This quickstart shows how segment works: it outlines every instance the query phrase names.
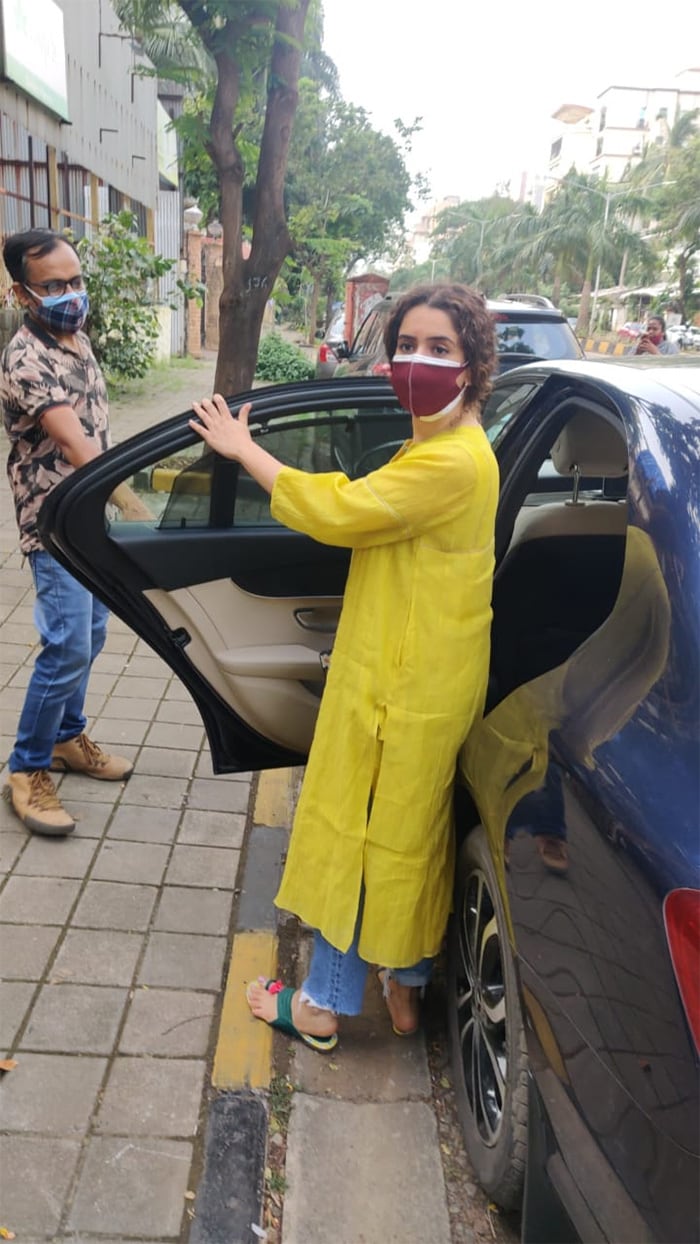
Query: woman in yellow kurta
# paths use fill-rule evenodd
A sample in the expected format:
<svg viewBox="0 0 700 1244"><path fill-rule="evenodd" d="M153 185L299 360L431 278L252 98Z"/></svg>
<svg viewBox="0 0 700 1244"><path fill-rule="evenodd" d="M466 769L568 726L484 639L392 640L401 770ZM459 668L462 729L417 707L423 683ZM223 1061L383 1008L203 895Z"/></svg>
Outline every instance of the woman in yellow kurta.
<svg viewBox="0 0 700 1244"><path fill-rule="evenodd" d="M353 549L343 607L277 904L297 914L316 930L311 970L300 992L264 981L248 989L252 1013L324 1050L336 1044L337 1014L359 1014L369 963L385 964L384 991L396 1033L414 1032L418 1021L418 988L426 983L445 930L453 881L452 793L457 753L473 722L483 711L488 671L495 510L498 492L497 465L479 420L480 405L489 389L495 358L493 322L480 295L460 285L419 286L399 300L387 326L386 341L393 387L413 421L413 435L389 464L354 482L339 472L314 475L282 465L249 437L247 406L234 421L221 397L195 405L196 429L213 449L239 461L272 495L272 514L286 525L320 541Z"/></svg>

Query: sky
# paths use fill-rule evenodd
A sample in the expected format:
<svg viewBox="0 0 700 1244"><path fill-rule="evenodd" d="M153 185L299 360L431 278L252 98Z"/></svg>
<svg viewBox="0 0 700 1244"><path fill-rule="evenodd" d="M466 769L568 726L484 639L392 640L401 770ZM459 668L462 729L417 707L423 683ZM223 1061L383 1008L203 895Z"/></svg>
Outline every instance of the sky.
<svg viewBox="0 0 700 1244"><path fill-rule="evenodd" d="M541 0L531 5L522 0L421 0L324 0L324 48L338 67L342 97L368 110L375 128L394 135L393 118L409 123L421 115L424 123L407 163L410 171L427 174L435 200L450 194L469 200L490 195L498 182L512 180L524 170L545 173L554 128L551 114L564 102L595 106L597 95L610 85L668 86L681 71L700 64L700 5L682 0L676 4L614 2L587 8L565 0Z"/></svg>

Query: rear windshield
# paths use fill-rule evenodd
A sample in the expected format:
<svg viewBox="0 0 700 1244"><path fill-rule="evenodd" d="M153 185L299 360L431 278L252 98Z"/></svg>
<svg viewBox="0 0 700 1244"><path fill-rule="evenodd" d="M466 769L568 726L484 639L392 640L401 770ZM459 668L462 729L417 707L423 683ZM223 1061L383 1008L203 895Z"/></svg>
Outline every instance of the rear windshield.
<svg viewBox="0 0 700 1244"><path fill-rule="evenodd" d="M352 353L354 358L366 355L384 354L383 336L388 316L380 313L371 313L362 324L353 344Z"/></svg>
<svg viewBox="0 0 700 1244"><path fill-rule="evenodd" d="M568 323L553 321L542 321L512 320L500 314L495 317L498 348L499 355L519 355L533 360L540 359L580 358L581 349Z"/></svg>

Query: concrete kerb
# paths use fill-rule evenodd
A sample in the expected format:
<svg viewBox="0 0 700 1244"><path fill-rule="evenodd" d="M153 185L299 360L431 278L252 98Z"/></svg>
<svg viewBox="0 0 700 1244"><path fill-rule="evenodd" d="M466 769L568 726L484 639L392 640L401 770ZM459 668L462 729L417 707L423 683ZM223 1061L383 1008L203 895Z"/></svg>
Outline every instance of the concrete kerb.
<svg viewBox="0 0 700 1244"><path fill-rule="evenodd" d="M597 338L589 337L582 343L585 353L588 354L619 357L624 355L628 349L628 345L623 342L613 340L606 338Z"/></svg>
<svg viewBox="0 0 700 1244"><path fill-rule="evenodd" d="M273 977L277 967L277 916L272 900L279 884L296 788L296 771L290 769L260 773L245 860L239 879L240 891L232 947L210 1083L216 1095L209 1107L204 1144L204 1168L198 1186L189 1244L248 1244L258 1238L263 1208L268 1119L267 1095L272 1075L273 1032L269 1026L251 1017L245 996L245 985L259 976Z"/></svg>

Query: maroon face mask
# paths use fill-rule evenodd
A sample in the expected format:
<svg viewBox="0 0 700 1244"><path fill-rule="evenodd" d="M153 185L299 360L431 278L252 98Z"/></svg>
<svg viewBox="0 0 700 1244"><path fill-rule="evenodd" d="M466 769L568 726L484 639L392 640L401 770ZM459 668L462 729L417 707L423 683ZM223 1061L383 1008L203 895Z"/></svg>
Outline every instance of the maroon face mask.
<svg viewBox="0 0 700 1244"><path fill-rule="evenodd" d="M463 389L457 382L457 377L465 370L466 364L417 354L397 355L391 360L391 382L395 393L402 406L414 417L427 422L442 418L454 408L462 397Z"/></svg>

